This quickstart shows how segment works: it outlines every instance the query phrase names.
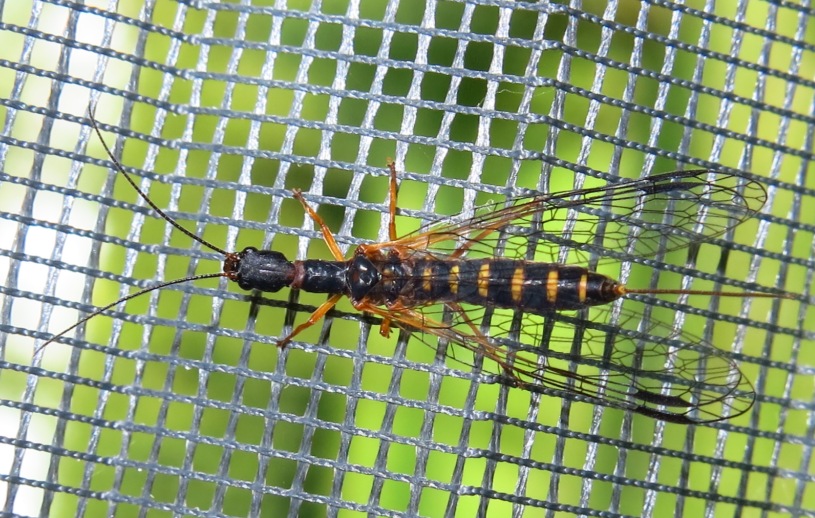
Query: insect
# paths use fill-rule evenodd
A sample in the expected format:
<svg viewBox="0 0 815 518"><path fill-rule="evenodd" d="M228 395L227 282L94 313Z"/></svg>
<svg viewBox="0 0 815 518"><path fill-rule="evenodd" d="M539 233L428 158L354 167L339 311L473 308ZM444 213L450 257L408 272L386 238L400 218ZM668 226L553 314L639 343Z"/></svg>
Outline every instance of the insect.
<svg viewBox="0 0 815 518"><path fill-rule="evenodd" d="M381 317L381 335L388 336L393 326L409 331L421 341L457 345L497 365L496 381L535 392L566 394L588 401L625 409L670 422L685 423L714 422L742 414L750 408L755 397L752 387L732 361L711 345L656 321L632 329L643 313L607 305L621 298L665 294L788 297L780 293L685 290L634 289L588 267L537 260L539 256L554 257L558 250L569 249L583 262L589 255L599 257L599 264L622 259L650 264L655 256L717 236L750 217L763 205L766 195L761 185L740 175L702 170L679 171L597 187L552 194L533 194L481 209L475 216L444 220L399 238L396 228L397 176L395 165L389 162L389 241L358 246L350 259L345 258L330 229L297 189L293 194L321 232L334 260L288 260L282 253L249 247L239 252L227 252L192 233L158 208L127 173L105 143L91 109L90 122L117 170L159 215L189 237L224 256L223 271L170 281L138 291L95 311L44 343L37 352L73 329L122 302L163 287L206 278L225 277L246 290L277 291L285 287L330 295L311 315L277 343L282 348L305 329L320 321L345 296L357 310ZM570 211L582 212L576 227L569 227Z"/></svg>

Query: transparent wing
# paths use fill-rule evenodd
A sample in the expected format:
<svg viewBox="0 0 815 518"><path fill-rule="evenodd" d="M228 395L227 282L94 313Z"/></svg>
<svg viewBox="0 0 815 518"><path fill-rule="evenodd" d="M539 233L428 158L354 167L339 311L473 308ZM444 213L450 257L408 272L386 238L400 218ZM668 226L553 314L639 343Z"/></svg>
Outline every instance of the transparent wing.
<svg viewBox="0 0 815 518"><path fill-rule="evenodd" d="M492 362L497 381L536 392L566 393L606 405L628 409L663 420L684 423L713 422L744 413L752 406L755 392L734 363L711 344L658 322L641 323L642 313L621 308L612 324L610 308L594 308L584 313L540 315L458 303L412 304L408 293L400 307L370 309L401 327L415 332L416 337L434 347L441 341L456 344ZM439 221L401 239L373 246L396 250L403 259L439 259L483 257L503 257L553 261L566 246L577 261L593 256L609 259L649 258L721 234L757 213L767 197L761 184L735 174L696 170L675 172L595 188L518 198L505 205L484 206L474 217ZM451 348L449 355L466 364L465 353Z"/></svg>
<svg viewBox="0 0 815 518"><path fill-rule="evenodd" d="M509 206L498 204L482 207L474 217L458 220L454 219L433 223L408 236L378 246L439 253L460 257L492 257L499 256L554 261L565 247L571 249L577 262L584 262L591 254L603 258L651 258L659 252L669 252L721 234L755 214L764 204L767 195L761 184L736 174L699 170L673 172L594 188L517 198L509 202Z"/></svg>
<svg viewBox="0 0 815 518"><path fill-rule="evenodd" d="M611 311L610 307L596 308L583 315L554 314L543 316L454 304L429 306L394 311L384 310L381 314L412 333L415 338L434 348L447 342L458 345L470 352L447 348L447 355L463 365L473 366L475 354L487 359L483 368L495 375L496 382L550 395L576 395L582 400L630 410L658 419L685 424L715 422L741 415L752 406L755 396L753 388L734 362L709 343L657 321L641 324L641 314L623 311L613 325L608 323Z"/></svg>

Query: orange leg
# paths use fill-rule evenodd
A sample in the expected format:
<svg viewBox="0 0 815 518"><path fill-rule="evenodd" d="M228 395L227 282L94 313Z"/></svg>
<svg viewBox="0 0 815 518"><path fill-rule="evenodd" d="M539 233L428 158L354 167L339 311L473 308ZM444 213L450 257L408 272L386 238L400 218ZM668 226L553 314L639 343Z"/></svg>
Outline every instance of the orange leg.
<svg viewBox="0 0 815 518"><path fill-rule="evenodd" d="M293 191L294 196L301 204L306 212L320 229L323 235L323 237L331 252L334 258L339 261L344 261L344 256L337 243L331 231L327 226L324 221L308 204L303 197L301 192L298 188Z"/></svg>
<svg viewBox="0 0 815 518"><path fill-rule="evenodd" d="M363 302L354 307L359 310L371 313L381 313L383 320L380 325L380 335L386 338L389 338L392 325L392 319L388 316L388 312L400 314L406 311L412 311L400 302L398 302L385 311L378 307L365 302ZM370 309L375 307L376 311Z"/></svg>
<svg viewBox="0 0 815 518"><path fill-rule="evenodd" d="M381 324L380 325L380 335L386 338L390 338L391 324L391 320L388 318L384 318Z"/></svg>
<svg viewBox="0 0 815 518"><path fill-rule="evenodd" d="M385 248L390 248L394 247L393 243L399 240L396 228L397 190L398 192L396 165L389 157L387 161L390 172L389 193L389 221L388 225L389 235L389 241L387 242L364 245L360 245L357 249L356 253L370 257Z"/></svg>
<svg viewBox="0 0 815 518"><path fill-rule="evenodd" d="M442 322L431 319L412 309L402 306L403 307L385 309L365 302L361 302L354 306L357 310L364 311L381 317L390 323L393 319L420 332L426 332L460 345L474 353L479 354L492 360L502 369L511 380L520 383L515 372L534 376L534 370L522 370L529 362L523 361L521 367L517 365L518 359L512 364L508 361L506 353L500 349L468 319L469 328L473 331L473 335L461 334ZM452 304L451 309L461 311L460 306Z"/></svg>
<svg viewBox="0 0 815 518"><path fill-rule="evenodd" d="M389 157L388 162L388 166L390 170L389 198L389 213L390 217L389 222L389 240L394 241L398 238L395 219L397 202L397 176L395 164Z"/></svg>
<svg viewBox="0 0 815 518"><path fill-rule="evenodd" d="M298 326L288 335L277 343L278 347L283 348L298 334L302 331L312 326L321 320L325 315L329 311L333 308L343 295L341 294L336 294L331 296L328 300L319 306L310 316L306 321Z"/></svg>
<svg viewBox="0 0 815 518"><path fill-rule="evenodd" d="M417 329L421 329L425 326L419 320L423 318L411 310L402 307L385 309L381 307L371 304L363 300L354 305L355 309L362 312L366 312L375 315L380 316L383 320L380 326L380 334L384 337L389 337L392 325L393 315L398 315L396 320L405 322ZM410 319L406 318L406 315L402 314L404 310L410 317Z"/></svg>

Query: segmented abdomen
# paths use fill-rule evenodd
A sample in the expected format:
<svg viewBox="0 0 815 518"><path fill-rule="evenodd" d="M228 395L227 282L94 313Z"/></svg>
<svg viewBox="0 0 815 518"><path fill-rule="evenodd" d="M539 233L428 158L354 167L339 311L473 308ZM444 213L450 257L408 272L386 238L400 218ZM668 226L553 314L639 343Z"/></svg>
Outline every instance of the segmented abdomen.
<svg viewBox="0 0 815 518"><path fill-rule="evenodd" d="M445 260L422 260L414 261L411 267L412 273L400 293L400 302L407 306L430 302L456 302L521 310L540 314L555 310L575 310L590 306L608 303L624 295L624 288L619 283L608 277L579 266L501 259Z"/></svg>

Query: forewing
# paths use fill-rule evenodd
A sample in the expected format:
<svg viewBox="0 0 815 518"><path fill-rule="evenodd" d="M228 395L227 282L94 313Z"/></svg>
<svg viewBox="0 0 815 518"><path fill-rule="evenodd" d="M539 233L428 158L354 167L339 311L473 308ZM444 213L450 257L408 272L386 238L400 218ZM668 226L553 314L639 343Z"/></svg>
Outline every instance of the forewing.
<svg viewBox="0 0 815 518"><path fill-rule="evenodd" d="M699 170L666 173L594 188L517 198L509 202L482 207L474 217L434 223L396 241L382 245L463 257L490 257L499 256L554 261L565 247L571 249L583 263L590 255L620 259L647 258L717 236L755 214L763 205L767 195L761 184L736 174Z"/></svg>
<svg viewBox="0 0 815 518"><path fill-rule="evenodd" d="M404 307L371 309L433 347L454 343L492 363L494 380L535 392L576 395L582 399L639 412L663 420L682 423L713 422L744 413L752 406L754 390L733 362L709 343L659 322L641 323L642 313L624 309L594 308L577 316L561 314L543 316L515 311L452 303L429 305L403 303ZM622 259L647 258L716 236L750 217L763 206L766 195L763 186L740 175L699 170L668 173L596 188L518 198L505 205L484 206L474 217L435 223L397 241L375 245L396 250L402 258L447 260L458 257L501 257L556 261L566 246L578 261L590 257ZM475 365L465 352L452 347L447 354L464 364Z"/></svg>

